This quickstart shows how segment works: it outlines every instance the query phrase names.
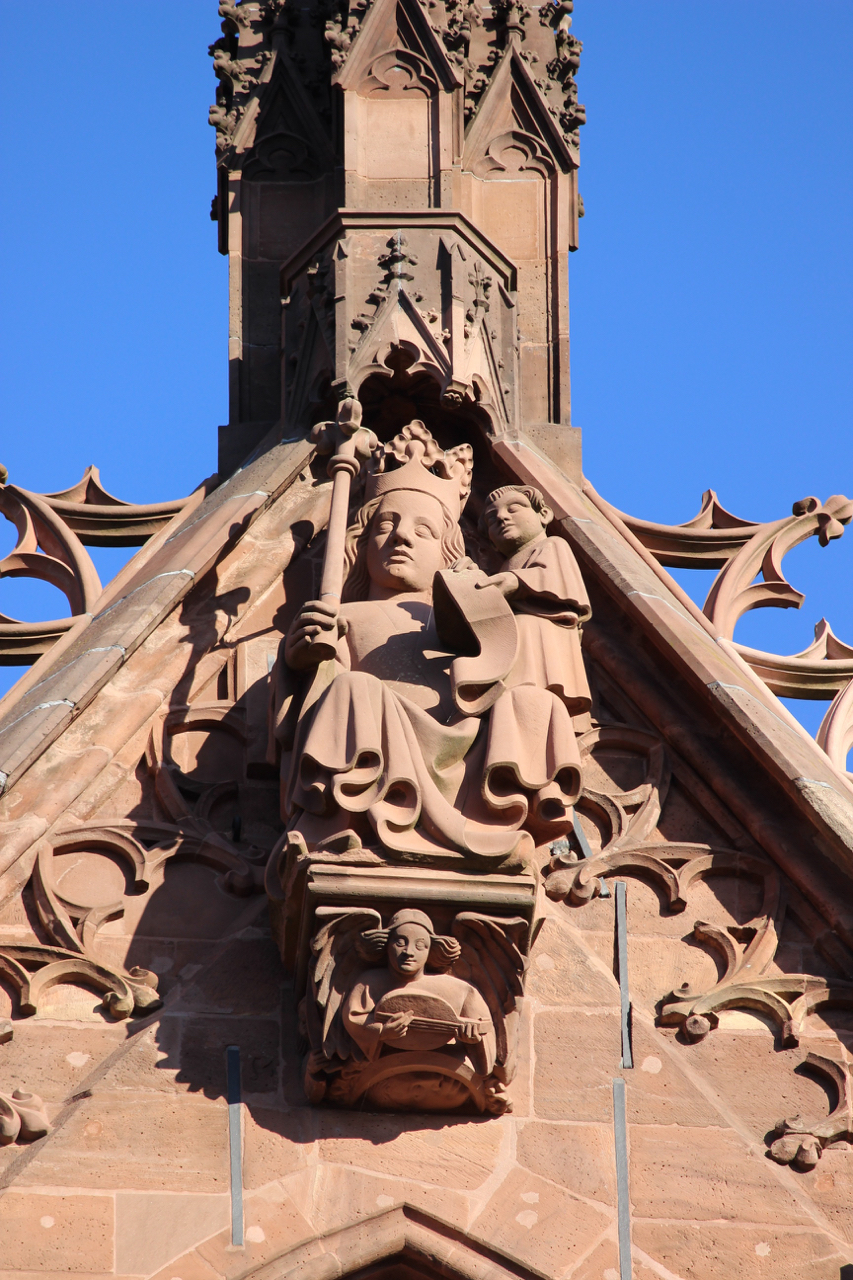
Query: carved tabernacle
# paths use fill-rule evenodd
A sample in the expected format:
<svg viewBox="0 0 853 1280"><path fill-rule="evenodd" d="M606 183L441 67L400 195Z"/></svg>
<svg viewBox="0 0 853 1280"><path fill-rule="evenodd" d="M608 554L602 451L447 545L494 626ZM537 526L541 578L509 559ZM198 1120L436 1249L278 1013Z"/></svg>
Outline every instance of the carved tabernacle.
<svg viewBox="0 0 853 1280"><path fill-rule="evenodd" d="M697 518L677 527L623 517L585 482L569 403L568 253L578 247L578 60L569 0L220 0L221 36L213 45L219 249L229 254L229 423L219 428L218 472L181 502L130 506L105 491L94 468L63 493L33 493L0 477L0 516L11 522L0 578L36 576L65 593L69 617L30 623L0 616L0 662L35 663L0 705L0 1249L2 1277L205 1277L607 1278L614 1275L839 1280L852 1265L853 1125L853 794L845 759L853 734L853 652L823 624L808 649L790 656L747 650L733 638L746 610L803 602L784 574L785 554L813 536L826 546L853 522L853 501L802 499L784 519L753 524L725 511L710 491ZM777 696L836 697L815 743ZM702 610L662 567L719 571ZM104 588L87 548L141 546Z"/></svg>
<svg viewBox="0 0 853 1280"><path fill-rule="evenodd" d="M502 485L487 495L470 548L489 568L467 553L461 518L472 488L472 447L467 443L443 450L422 423L415 419L385 445L362 426L360 404L346 401L335 422L315 427L317 445L331 453L332 501L319 596L299 608L282 644L274 673L274 737L280 758L282 814L287 830L270 862L266 878L283 955L303 974L305 1023L311 1046L305 1086L311 1100L353 1105L363 1096L385 1107L502 1111L512 1069L517 1006L533 905L531 870L572 827L583 771L572 717L588 712L591 701L578 636L591 608L568 543L545 533L554 516L537 488ZM443 942L433 928L426 886L437 872L447 877L437 898L468 905L449 918ZM492 883L507 879L524 915L482 914L486 886L477 873ZM419 978L413 987L395 959L404 924ZM360 869L387 868L381 902ZM321 890L323 868L349 872L334 893ZM391 912L382 947L374 944L392 901L404 909ZM357 965L372 957L377 971L358 979Z"/></svg>
<svg viewBox="0 0 853 1280"><path fill-rule="evenodd" d="M566 834L581 787L581 763L571 716L587 711L590 703L577 626L589 613L588 599L568 544L544 534L553 515L536 489L507 485L488 496L482 526L498 555L497 572L489 576L466 552L459 518L470 492L472 451L467 443L445 452L417 420L367 457L362 505L339 546L333 501L321 597L304 605L292 623L277 662L276 736L281 752L283 819L309 848L368 849L383 859L465 867L517 869L532 861L534 849ZM336 486L350 481L343 459L343 448L332 460ZM332 564L346 563L341 604L339 570L331 593L325 589Z"/></svg>

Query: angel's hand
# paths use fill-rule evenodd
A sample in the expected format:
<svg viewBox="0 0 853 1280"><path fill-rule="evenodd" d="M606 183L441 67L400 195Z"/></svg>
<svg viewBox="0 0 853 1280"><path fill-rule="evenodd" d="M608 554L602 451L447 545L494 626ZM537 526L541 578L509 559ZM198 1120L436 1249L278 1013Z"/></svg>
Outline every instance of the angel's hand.
<svg viewBox="0 0 853 1280"><path fill-rule="evenodd" d="M310 1075L315 1076L321 1073L327 1064L327 1060L321 1051L312 1050L308 1055L305 1064L306 1073Z"/></svg>
<svg viewBox="0 0 853 1280"><path fill-rule="evenodd" d="M406 1035L408 1027L411 1022L414 1015L413 1011L409 1010L392 1015L387 1022L383 1023L380 1033L380 1038L401 1038Z"/></svg>
<svg viewBox="0 0 853 1280"><path fill-rule="evenodd" d="M457 573L476 570L480 567L470 556L463 556L451 566L451 571Z"/></svg>
<svg viewBox="0 0 853 1280"><path fill-rule="evenodd" d="M308 601L300 609L289 628L285 643L285 660L290 667L299 670L315 666L327 656L330 646L334 647L341 635L345 634L346 622L339 615L337 605L323 601Z"/></svg>
<svg viewBox="0 0 853 1280"><path fill-rule="evenodd" d="M508 571L505 571L489 577L475 584L476 588L483 588L489 586L493 586L497 588L505 598L511 597L519 590L519 581L516 575Z"/></svg>
<svg viewBox="0 0 853 1280"><path fill-rule="evenodd" d="M455 1038L462 1043L474 1044L479 1043L483 1040L483 1034L478 1023L472 1022L465 1022L460 1025Z"/></svg>

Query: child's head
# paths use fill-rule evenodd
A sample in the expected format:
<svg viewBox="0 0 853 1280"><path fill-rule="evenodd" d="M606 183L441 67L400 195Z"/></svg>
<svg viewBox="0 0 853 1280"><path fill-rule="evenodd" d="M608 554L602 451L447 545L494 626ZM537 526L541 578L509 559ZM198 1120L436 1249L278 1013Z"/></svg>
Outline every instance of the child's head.
<svg viewBox="0 0 853 1280"><path fill-rule="evenodd" d="M541 491L531 486L504 486L491 492L487 499L480 522L481 527L495 547L505 556L511 556L529 543L540 538L553 518L553 512L547 505Z"/></svg>

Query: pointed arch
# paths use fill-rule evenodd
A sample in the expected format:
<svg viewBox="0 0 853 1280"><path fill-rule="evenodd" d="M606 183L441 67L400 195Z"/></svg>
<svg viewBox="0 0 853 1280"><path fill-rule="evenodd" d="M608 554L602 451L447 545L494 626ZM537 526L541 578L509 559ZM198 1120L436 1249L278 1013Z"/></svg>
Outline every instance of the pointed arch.
<svg viewBox="0 0 853 1280"><path fill-rule="evenodd" d="M254 181L305 182L314 180L334 168L335 158L330 141L286 53L278 50L270 78L261 87L251 134L239 139L239 151L244 155L242 166L245 178Z"/></svg>
<svg viewBox="0 0 853 1280"><path fill-rule="evenodd" d="M352 1280L485 1280L542 1280L541 1273L528 1268L434 1217L405 1204L296 1246L245 1275L243 1280L251 1280L262 1273L265 1280L292 1280L307 1275L331 1274ZM317 1267L320 1256L329 1259L328 1272Z"/></svg>

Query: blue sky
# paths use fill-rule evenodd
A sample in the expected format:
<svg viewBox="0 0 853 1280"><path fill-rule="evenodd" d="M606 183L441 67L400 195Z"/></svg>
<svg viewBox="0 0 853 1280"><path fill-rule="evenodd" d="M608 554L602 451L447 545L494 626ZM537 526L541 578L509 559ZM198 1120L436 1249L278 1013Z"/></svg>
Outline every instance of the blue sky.
<svg viewBox="0 0 853 1280"><path fill-rule="evenodd" d="M590 121L582 132L581 188L586 207L580 250L570 260L574 422L584 430L585 471L601 493L624 511L674 523L696 514L703 489L713 486L726 507L750 519L778 518L803 496L853 491L851 330L853 326L853 85L849 73L853 10L849 0L719 0L576 0L574 30L585 44L578 87ZM214 87L206 46L219 34L215 0L180 0L157 25L145 0L89 0L83 41L69 34L65 4L45 0L36 61L15 58L4 71L7 133L13 158L3 210L2 335L0 458L15 482L38 492L67 487L94 461L108 489L129 501L154 501L185 493L216 467L216 426L227 419L227 273L208 214L214 187L213 132L205 122ZM790 580L807 594L802 611L762 610L743 619L735 636L747 644L789 653L805 647L823 614L840 637L853 643L853 529L824 551L814 538L785 559ZM51 589L0 581L0 611L28 618L58 614ZM125 553L93 550L103 578L110 577ZM797 709L814 729L824 708L816 702ZM13 545L13 530L0 523L0 556ZM704 593L700 575L680 574L692 594ZM17 673L0 669L0 692Z"/></svg>

